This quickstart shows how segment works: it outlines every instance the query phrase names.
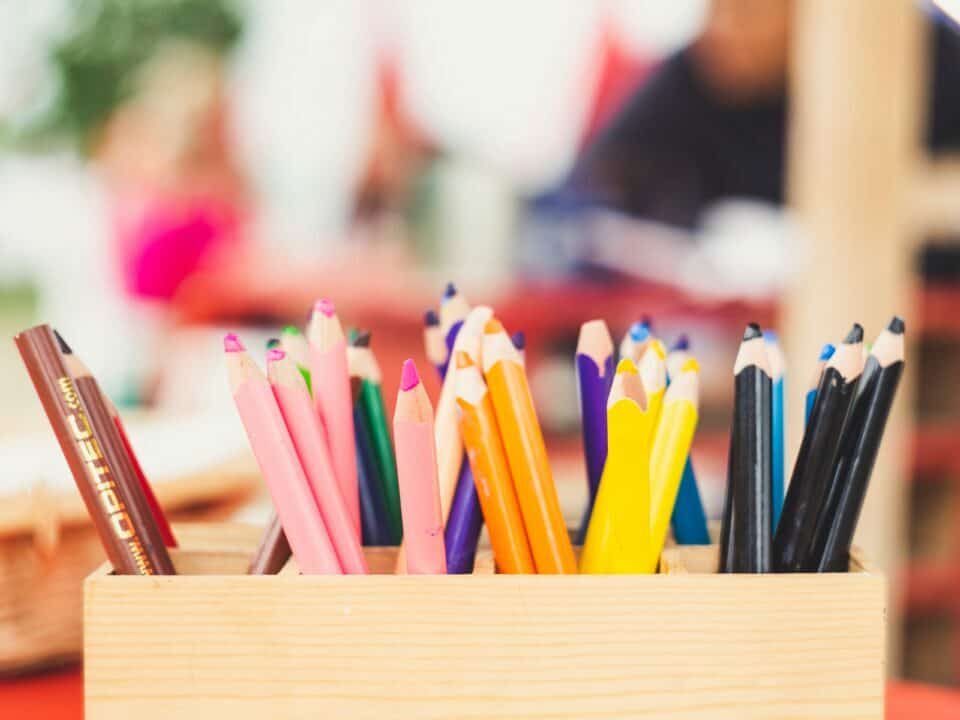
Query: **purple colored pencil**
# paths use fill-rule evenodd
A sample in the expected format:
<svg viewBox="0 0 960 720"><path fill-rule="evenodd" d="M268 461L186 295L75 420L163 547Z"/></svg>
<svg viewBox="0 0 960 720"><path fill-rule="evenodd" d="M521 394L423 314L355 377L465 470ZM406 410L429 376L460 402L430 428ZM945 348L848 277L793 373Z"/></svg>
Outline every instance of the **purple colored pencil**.
<svg viewBox="0 0 960 720"><path fill-rule="evenodd" d="M448 574L469 574L473 571L477 547L483 524L483 518L469 462L465 456L462 463L452 504L444 535Z"/></svg>
<svg viewBox="0 0 960 720"><path fill-rule="evenodd" d="M613 342L604 320L593 320L582 325L577 345L576 366L582 428L583 445L588 481L588 501L577 539L578 543L583 544L593 505L600 482L607 454L607 401L614 374Z"/></svg>
<svg viewBox="0 0 960 720"><path fill-rule="evenodd" d="M478 543L483 525L483 516L469 462L464 454L454 496L445 527L444 535L448 574L463 574L472 572ZM451 282L445 290L440 309L440 326L444 330L447 353L444 363L438 369L442 379L446 377L450 363L453 359L453 347L470 307Z"/></svg>

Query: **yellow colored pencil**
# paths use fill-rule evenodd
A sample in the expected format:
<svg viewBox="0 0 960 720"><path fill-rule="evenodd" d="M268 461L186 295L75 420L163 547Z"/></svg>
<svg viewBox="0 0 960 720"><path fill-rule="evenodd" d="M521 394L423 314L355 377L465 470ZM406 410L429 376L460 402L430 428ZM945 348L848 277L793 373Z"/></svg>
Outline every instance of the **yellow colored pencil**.
<svg viewBox="0 0 960 720"><path fill-rule="evenodd" d="M650 429L651 435L649 439L651 445L661 416L666 384L666 349L660 339L652 338L648 343L638 365L638 370L647 402L647 406L650 417Z"/></svg>
<svg viewBox="0 0 960 720"><path fill-rule="evenodd" d="M628 573L651 572L644 560L650 555L650 446L652 418L648 408L642 382L634 363L626 357L618 365L607 404L608 454L580 560L580 572L585 573Z"/></svg>
<svg viewBox="0 0 960 720"><path fill-rule="evenodd" d="M698 419L699 367L696 360L691 358L682 367L679 377L673 378L665 394L662 412L650 455L651 511L651 542L643 565L650 573L656 569L665 541L684 468L691 446Z"/></svg>

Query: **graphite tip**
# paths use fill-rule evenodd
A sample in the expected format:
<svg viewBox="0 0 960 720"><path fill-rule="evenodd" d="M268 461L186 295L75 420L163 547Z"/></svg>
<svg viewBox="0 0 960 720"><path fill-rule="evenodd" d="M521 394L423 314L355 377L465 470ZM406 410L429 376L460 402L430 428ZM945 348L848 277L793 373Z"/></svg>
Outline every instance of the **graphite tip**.
<svg viewBox="0 0 960 720"><path fill-rule="evenodd" d="M894 316L890 321L887 327L887 330L894 334L899 335L905 333L905 323L903 319L898 316Z"/></svg>
<svg viewBox="0 0 960 720"><path fill-rule="evenodd" d="M67 355L72 354L72 349L69 345L59 333L57 330L53 330L56 339L61 353Z"/></svg>
<svg viewBox="0 0 960 720"><path fill-rule="evenodd" d="M747 341L763 337L762 336L762 332L760 327L756 322L751 322L746 326L743 336L743 341Z"/></svg>
<svg viewBox="0 0 960 720"><path fill-rule="evenodd" d="M854 323L850 330L843 340L843 344L855 344L863 341L864 332L862 326L858 323Z"/></svg>

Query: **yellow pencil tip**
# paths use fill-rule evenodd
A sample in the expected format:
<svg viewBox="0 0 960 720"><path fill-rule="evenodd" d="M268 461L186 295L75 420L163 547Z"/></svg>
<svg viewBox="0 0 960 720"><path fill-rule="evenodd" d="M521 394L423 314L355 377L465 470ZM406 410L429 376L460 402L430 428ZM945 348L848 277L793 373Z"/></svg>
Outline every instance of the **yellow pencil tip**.
<svg viewBox="0 0 960 720"><path fill-rule="evenodd" d="M629 358L622 358L619 362L616 369L616 374L623 374L625 373L634 374L638 373L636 366Z"/></svg>
<svg viewBox="0 0 960 720"><path fill-rule="evenodd" d="M695 358L687 359L681 367L681 372L699 372L700 368L699 364Z"/></svg>
<svg viewBox="0 0 960 720"><path fill-rule="evenodd" d="M461 369L466 368L474 366L474 363L470 356L467 352L461 351L456 352L456 368Z"/></svg>
<svg viewBox="0 0 960 720"><path fill-rule="evenodd" d="M491 317L486 323L484 327L484 334L497 334L501 332L505 332L503 325L497 318Z"/></svg>

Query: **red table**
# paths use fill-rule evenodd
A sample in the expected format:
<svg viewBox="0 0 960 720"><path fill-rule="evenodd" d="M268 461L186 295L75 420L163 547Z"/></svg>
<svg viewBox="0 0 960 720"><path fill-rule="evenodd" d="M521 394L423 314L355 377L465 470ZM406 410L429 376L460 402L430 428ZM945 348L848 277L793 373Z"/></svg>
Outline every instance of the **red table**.
<svg viewBox="0 0 960 720"><path fill-rule="evenodd" d="M82 707L82 674L78 667L15 680L0 680L0 716L7 720L20 720L24 718L41 718L45 720L81 720L83 716ZM888 685L886 715L888 720L912 720L919 717L925 720L957 720L960 716L960 691L956 691L908 683L895 682Z"/></svg>

